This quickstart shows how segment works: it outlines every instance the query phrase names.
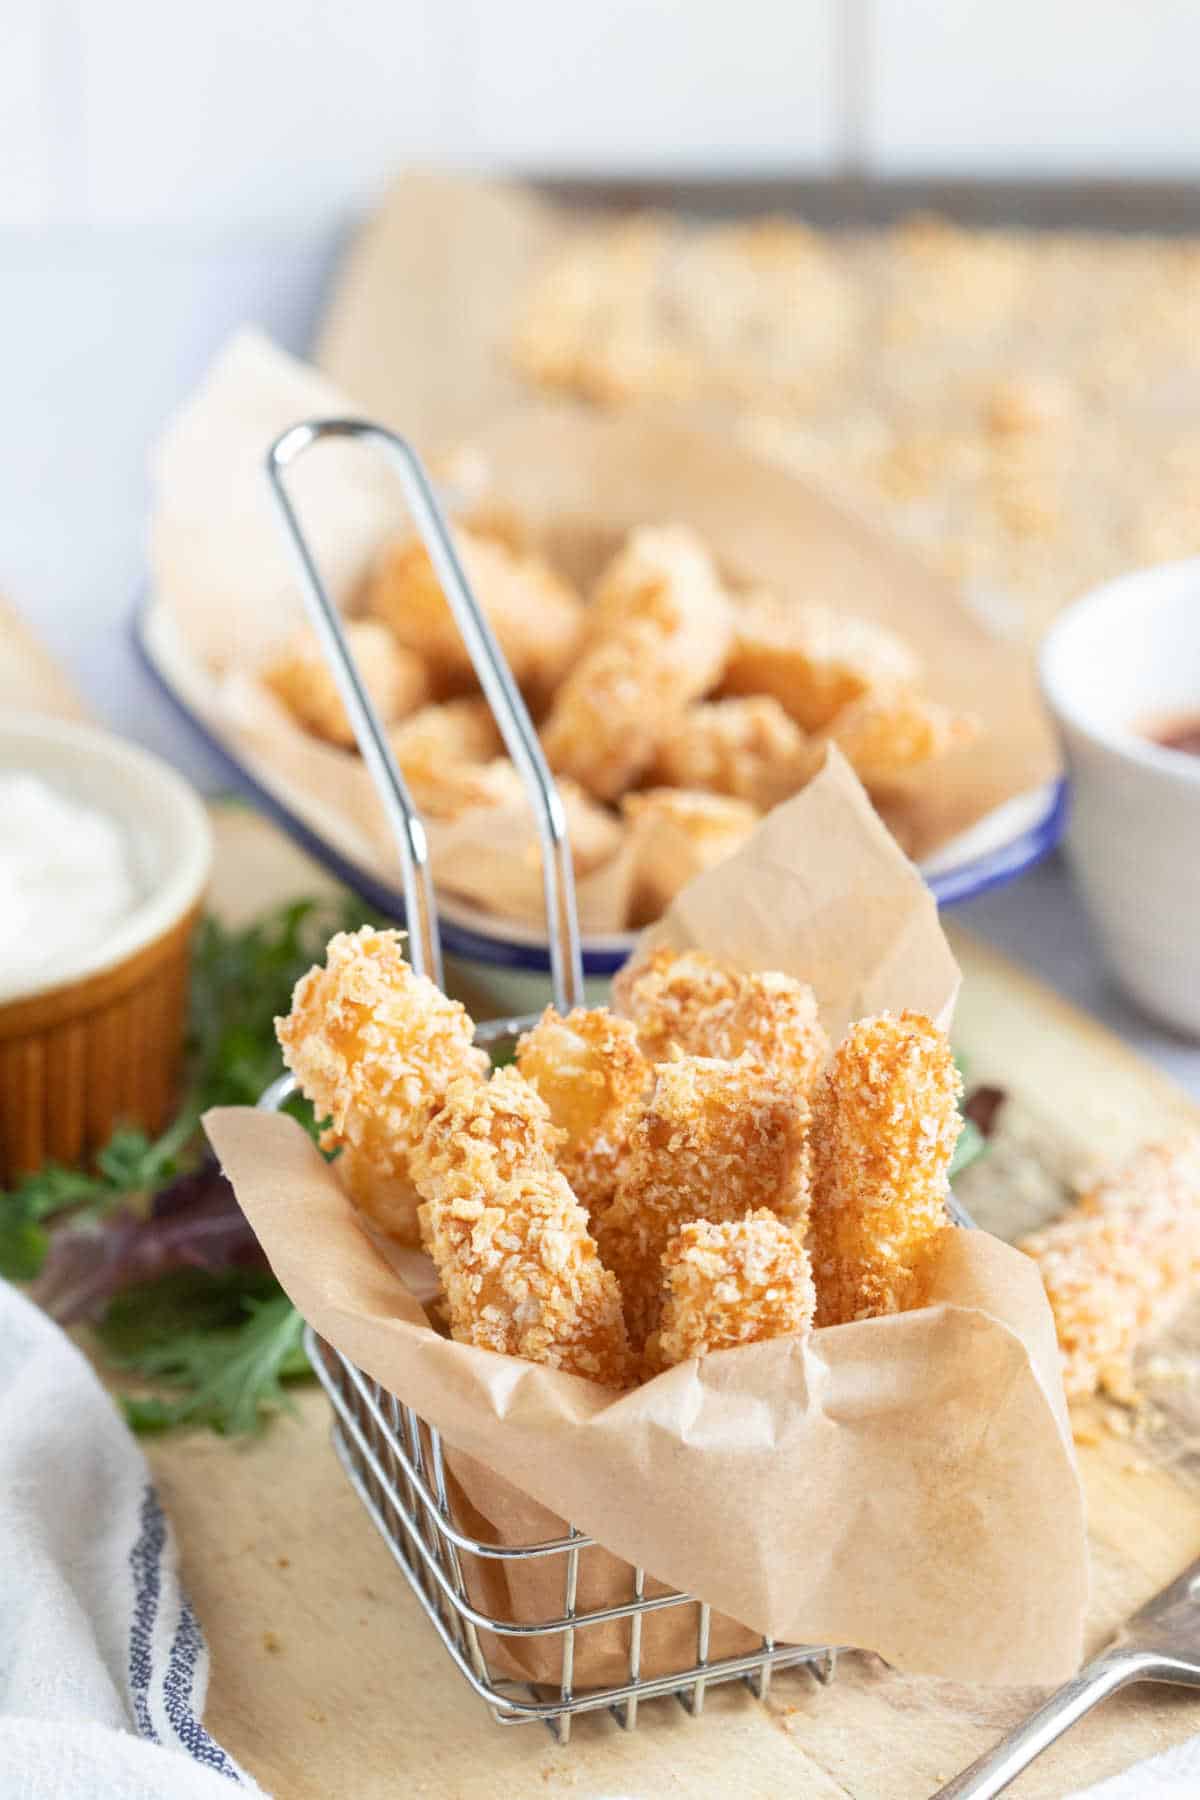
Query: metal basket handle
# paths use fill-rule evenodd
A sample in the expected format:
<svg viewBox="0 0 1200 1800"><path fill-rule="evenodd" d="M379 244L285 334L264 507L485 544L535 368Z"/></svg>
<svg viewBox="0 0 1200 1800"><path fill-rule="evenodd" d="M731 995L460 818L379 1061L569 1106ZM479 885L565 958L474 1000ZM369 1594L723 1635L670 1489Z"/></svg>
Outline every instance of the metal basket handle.
<svg viewBox="0 0 1200 1800"><path fill-rule="evenodd" d="M441 945L427 836L375 708L350 651L339 612L331 600L287 490L284 474L319 439L334 438L367 442L381 450L397 474L417 530L424 543L510 757L521 776L533 806L540 841L554 1004L561 1012L584 1003L583 970L566 812L522 697L485 614L472 591L453 544L448 524L419 455L405 439L381 426L359 420L329 419L300 423L284 432L267 451L266 470L317 635L330 664L359 746L380 798L400 855L412 967L442 985Z"/></svg>

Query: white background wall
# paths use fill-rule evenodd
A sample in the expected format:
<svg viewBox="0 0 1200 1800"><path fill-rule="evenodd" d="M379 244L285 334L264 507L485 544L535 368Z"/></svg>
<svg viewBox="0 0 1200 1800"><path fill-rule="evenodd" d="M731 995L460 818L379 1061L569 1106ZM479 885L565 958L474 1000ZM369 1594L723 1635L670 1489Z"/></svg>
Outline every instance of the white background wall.
<svg viewBox="0 0 1200 1800"><path fill-rule="evenodd" d="M828 170L861 150L873 171L1186 173L1200 169L1200 7L1192 0L204 0L3 0L0 4L0 226L258 225L324 218L367 199L388 167L411 155L510 165L595 170Z"/></svg>

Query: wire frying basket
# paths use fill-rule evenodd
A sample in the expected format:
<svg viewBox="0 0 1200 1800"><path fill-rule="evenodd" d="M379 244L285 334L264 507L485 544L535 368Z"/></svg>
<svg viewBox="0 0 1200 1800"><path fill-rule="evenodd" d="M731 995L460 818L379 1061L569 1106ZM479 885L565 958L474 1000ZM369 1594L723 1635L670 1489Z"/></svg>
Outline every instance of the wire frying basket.
<svg viewBox="0 0 1200 1800"><path fill-rule="evenodd" d="M618 1604L586 1605L589 1558L612 1558L595 1540L568 1524L563 1535L519 1544L490 1541L473 1528L449 1468L440 1431L308 1328L305 1348L333 1408L332 1442L345 1473L454 1664L503 1725L540 1720L565 1744L575 1714L607 1709L626 1730L636 1726L640 1701L672 1696L697 1716L712 1685L741 1679L762 1699L777 1668L804 1664L821 1683L835 1674L836 1650L757 1639L729 1654L718 1653L713 1626L727 1626L703 1600L658 1583L648 1571L626 1564L628 1598ZM426 835L289 496L285 476L297 459L322 439L355 440L380 450L394 467L505 744L531 798L541 845L553 1002L561 1012L584 1003L582 961L565 812L527 711L488 622L465 577L436 494L415 451L402 438L376 425L349 419L300 423L277 439L267 455L267 473L315 627L398 846L403 877L411 966L442 983L440 939ZM536 1563L548 1575L537 1591L557 1596L540 1617L515 1619L485 1599L498 1575L501 1592ZM608 1683L576 1688L580 1650L600 1631L619 1644ZM645 1654L647 1639L668 1612L685 1625L670 1641L687 1646L669 1670L654 1670ZM534 1024L534 1015L480 1023L475 1040L487 1049ZM519 1644L538 1644L538 1670L554 1669L554 1680L523 1680L511 1673ZM268 1088L260 1104L276 1110L295 1089L290 1074Z"/></svg>

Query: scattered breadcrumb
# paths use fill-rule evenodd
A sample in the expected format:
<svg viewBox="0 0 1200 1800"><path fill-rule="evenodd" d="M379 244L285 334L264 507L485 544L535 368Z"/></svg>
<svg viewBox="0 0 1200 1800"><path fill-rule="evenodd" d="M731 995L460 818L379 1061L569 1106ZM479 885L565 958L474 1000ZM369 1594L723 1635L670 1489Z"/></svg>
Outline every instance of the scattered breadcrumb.
<svg viewBox="0 0 1200 1800"><path fill-rule="evenodd" d="M557 1159L579 1200L593 1216L611 1202L621 1161L627 1149L629 1133L650 1082L650 1069L638 1046L634 1025L603 1008L576 1008L564 1017L548 1007L535 1027L519 1039L516 1066L549 1107L549 1115L566 1137Z"/></svg>
<svg viewBox="0 0 1200 1800"><path fill-rule="evenodd" d="M647 1343L646 1364L651 1372L717 1350L807 1331L813 1323L815 1296L809 1258L798 1233L764 1208L744 1218L716 1224L702 1219L685 1225L670 1239L662 1256L664 1296L659 1327Z"/></svg>
<svg viewBox="0 0 1200 1800"><path fill-rule="evenodd" d="M813 1199L809 1238L818 1298L817 1324L828 1325L899 1311L920 1303L925 1274L949 1224L945 1209L949 1166L961 1124L957 1106L962 1084L945 1035L926 1016L909 1011L862 1019L852 1026L838 1048L813 1104Z"/></svg>

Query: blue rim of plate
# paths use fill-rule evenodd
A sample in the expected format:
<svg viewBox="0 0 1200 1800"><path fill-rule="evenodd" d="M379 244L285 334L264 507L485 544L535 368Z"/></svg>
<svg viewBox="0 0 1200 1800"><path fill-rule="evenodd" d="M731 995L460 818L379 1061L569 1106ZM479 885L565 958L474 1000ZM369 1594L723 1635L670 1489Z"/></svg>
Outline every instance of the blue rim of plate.
<svg viewBox="0 0 1200 1800"><path fill-rule="evenodd" d="M232 786L278 825L331 874L386 918L404 920L403 892L342 855L252 774L174 689L156 662L143 631L152 606L148 599L138 602L131 623L131 637L140 663L159 692L228 775ZM1047 785L1045 811L1012 838L967 861L924 878L939 907L955 905L1006 884L1047 857L1062 837L1068 810L1067 782L1062 777ZM443 948L449 956L506 969L545 974L550 968L547 949L475 930L445 915L440 922ZM613 974L627 960L628 948L584 948L584 975L600 977Z"/></svg>

